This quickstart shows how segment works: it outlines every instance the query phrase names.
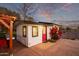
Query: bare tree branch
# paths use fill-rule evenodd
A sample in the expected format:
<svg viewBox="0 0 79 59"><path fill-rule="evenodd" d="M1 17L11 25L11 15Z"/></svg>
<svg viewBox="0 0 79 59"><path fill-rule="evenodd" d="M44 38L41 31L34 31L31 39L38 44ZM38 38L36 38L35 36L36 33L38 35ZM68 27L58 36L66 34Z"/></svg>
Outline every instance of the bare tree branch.
<svg viewBox="0 0 79 59"><path fill-rule="evenodd" d="M18 10L21 15L22 15L23 19L24 21L29 13L30 15L33 11L36 12L33 10L36 10L32 7L34 7L33 4L34 3L24 3L19 6L21 7L17 7ZM29 12L30 10L30 13Z"/></svg>

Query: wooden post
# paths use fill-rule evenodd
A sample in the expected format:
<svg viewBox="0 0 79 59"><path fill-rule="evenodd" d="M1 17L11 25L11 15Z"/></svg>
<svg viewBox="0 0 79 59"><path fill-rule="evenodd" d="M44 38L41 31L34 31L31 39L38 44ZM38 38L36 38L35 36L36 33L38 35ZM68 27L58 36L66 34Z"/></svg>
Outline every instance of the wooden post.
<svg viewBox="0 0 79 59"><path fill-rule="evenodd" d="M13 34L13 21L10 21L10 43L9 41L10 49L10 55L12 55L13 51L13 44L12 40Z"/></svg>
<svg viewBox="0 0 79 59"><path fill-rule="evenodd" d="M13 21L15 21L16 17L13 16L8 16L8 19L7 18L5 18L6 15L5 16L0 16L0 23L2 23L5 27L7 27L9 31L9 34L10 34L9 47L10 48L10 55L12 55L13 54L13 41L12 41L12 37L13 37ZM7 24L6 21L4 21L6 19L7 21L10 23L10 25ZM10 20L8 21L8 20ZM10 21L10 22L9 21Z"/></svg>

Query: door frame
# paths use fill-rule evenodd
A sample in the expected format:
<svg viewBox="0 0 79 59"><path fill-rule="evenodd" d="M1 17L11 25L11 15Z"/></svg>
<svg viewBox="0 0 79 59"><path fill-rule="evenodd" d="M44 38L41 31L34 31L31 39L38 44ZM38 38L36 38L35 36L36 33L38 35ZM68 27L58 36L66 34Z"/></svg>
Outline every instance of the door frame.
<svg viewBox="0 0 79 59"><path fill-rule="evenodd" d="M45 27L46 39L45 43L46 41L47 43L47 25L42 26ZM42 30L42 36L43 37L43 29ZM43 42L44 44L43 38L42 37L42 43Z"/></svg>

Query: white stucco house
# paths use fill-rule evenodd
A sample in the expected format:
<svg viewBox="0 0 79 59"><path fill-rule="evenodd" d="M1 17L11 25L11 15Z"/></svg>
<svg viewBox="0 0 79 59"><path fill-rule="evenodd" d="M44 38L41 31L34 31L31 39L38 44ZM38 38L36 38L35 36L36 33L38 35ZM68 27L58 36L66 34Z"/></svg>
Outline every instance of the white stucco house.
<svg viewBox="0 0 79 59"><path fill-rule="evenodd" d="M30 47L40 43L45 42L50 39L51 39L50 34L50 30L54 24L53 23L41 22L37 22L23 21L19 21L16 27L16 39L23 44L28 47Z"/></svg>

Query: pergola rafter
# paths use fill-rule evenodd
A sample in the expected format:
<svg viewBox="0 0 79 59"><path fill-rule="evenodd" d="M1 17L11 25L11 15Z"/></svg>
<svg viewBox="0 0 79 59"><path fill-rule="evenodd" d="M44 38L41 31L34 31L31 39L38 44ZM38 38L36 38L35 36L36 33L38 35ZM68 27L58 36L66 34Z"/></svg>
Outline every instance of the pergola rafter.
<svg viewBox="0 0 79 59"><path fill-rule="evenodd" d="M9 47L10 45L9 49L10 47L10 53L12 53L13 49L13 44L12 40L13 34L13 23L16 19L16 17L12 16L4 15L0 15L0 23L3 24L7 29L8 27L8 29L10 36Z"/></svg>
<svg viewBox="0 0 79 59"><path fill-rule="evenodd" d="M4 21L0 19L0 23L2 23L5 27L9 29L9 25L8 24L7 25L5 21L4 23Z"/></svg>

